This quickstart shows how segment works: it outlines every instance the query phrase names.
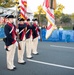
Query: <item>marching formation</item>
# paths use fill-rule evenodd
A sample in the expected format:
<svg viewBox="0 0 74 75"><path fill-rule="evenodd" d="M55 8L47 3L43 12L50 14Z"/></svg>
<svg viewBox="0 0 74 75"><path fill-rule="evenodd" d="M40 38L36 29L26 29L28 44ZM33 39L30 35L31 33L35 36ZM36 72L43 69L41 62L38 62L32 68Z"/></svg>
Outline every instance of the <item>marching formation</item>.
<svg viewBox="0 0 74 75"><path fill-rule="evenodd" d="M14 23L14 18L16 18L12 15L6 15L5 18L6 23L5 24L4 31L6 36L3 40L5 43L5 47L4 48L6 49L6 53L7 67L8 70L14 71L16 68L14 61L15 56L15 52L17 49L18 61L17 60L18 64L25 64L26 62L24 59L24 55L26 51L26 55L25 55L27 59L32 59L32 57L33 59L32 54L38 55L39 54L37 50L38 40L38 38L40 30L38 24L37 19L33 19L32 21L32 25L30 22L30 19L29 18L26 20L22 18L18 18L18 20L16 24L18 25L14 25L13 21Z"/></svg>

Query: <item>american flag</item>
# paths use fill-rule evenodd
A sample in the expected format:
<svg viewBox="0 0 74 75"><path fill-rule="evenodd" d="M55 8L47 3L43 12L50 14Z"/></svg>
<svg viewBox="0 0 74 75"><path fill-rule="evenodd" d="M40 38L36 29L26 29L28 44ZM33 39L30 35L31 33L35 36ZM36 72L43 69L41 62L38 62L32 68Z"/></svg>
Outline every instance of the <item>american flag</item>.
<svg viewBox="0 0 74 75"><path fill-rule="evenodd" d="M48 24L46 30L46 36L45 36L47 40L52 33L54 29L55 25L54 10L52 9L50 9L50 0L44 0L43 5L44 6L42 6L44 11L46 15L47 21L48 19Z"/></svg>
<svg viewBox="0 0 74 75"><path fill-rule="evenodd" d="M20 3L20 16L25 19L27 19L27 0L21 0Z"/></svg>

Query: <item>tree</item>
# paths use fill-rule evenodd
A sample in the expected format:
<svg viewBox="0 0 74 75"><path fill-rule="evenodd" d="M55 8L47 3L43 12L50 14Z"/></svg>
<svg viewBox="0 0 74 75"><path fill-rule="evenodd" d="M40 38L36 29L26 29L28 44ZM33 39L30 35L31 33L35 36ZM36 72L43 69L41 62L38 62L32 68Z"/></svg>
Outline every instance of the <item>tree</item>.
<svg viewBox="0 0 74 75"><path fill-rule="evenodd" d="M74 13L72 13L71 18L72 19L74 19Z"/></svg>
<svg viewBox="0 0 74 75"><path fill-rule="evenodd" d="M35 16L38 20L40 26L42 26L42 23L45 22L46 18L46 16L43 10L41 5L38 6L38 11L34 13L34 18Z"/></svg>
<svg viewBox="0 0 74 75"><path fill-rule="evenodd" d="M66 26L66 23L71 23L71 19L69 15L63 15L60 20L62 22L60 23L65 23Z"/></svg>
<svg viewBox="0 0 74 75"><path fill-rule="evenodd" d="M64 6L61 4L57 4L57 6L54 12L55 16L56 19L61 17L61 16L63 12Z"/></svg>
<svg viewBox="0 0 74 75"><path fill-rule="evenodd" d="M4 8L9 7L13 7L15 4L16 3L12 1L14 0L0 0L0 6L2 7L6 7Z"/></svg>
<svg viewBox="0 0 74 75"><path fill-rule="evenodd" d="M74 14L73 12L71 16L72 24L74 27Z"/></svg>

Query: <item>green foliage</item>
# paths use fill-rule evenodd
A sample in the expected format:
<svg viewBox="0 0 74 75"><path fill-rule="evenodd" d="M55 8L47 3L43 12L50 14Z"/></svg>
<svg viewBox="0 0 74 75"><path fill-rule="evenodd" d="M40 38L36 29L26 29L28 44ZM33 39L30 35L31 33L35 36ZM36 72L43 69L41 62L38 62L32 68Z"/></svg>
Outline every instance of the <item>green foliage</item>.
<svg viewBox="0 0 74 75"><path fill-rule="evenodd" d="M64 6L61 4L57 4L57 6L54 12L55 16L55 18L60 18L63 12Z"/></svg>
<svg viewBox="0 0 74 75"><path fill-rule="evenodd" d="M38 19L39 25L42 26L43 22L46 22L46 16L43 10L41 5L39 6L38 7L38 11L34 13L34 17Z"/></svg>
<svg viewBox="0 0 74 75"><path fill-rule="evenodd" d="M39 14L43 13L43 10L41 5L39 6L38 7L38 12Z"/></svg>
<svg viewBox="0 0 74 75"><path fill-rule="evenodd" d="M69 15L63 15L60 20L62 23L70 23L71 21L71 19Z"/></svg>
<svg viewBox="0 0 74 75"><path fill-rule="evenodd" d="M46 15L44 14L42 14L38 15L40 14L35 14L34 17L38 19L38 23L41 24L41 27L43 23L47 23L46 19Z"/></svg>
<svg viewBox="0 0 74 75"><path fill-rule="evenodd" d="M74 19L74 13L72 13L71 18L72 19Z"/></svg>
<svg viewBox="0 0 74 75"><path fill-rule="evenodd" d="M7 8L8 7L12 7L16 4L11 0L0 0L0 6L3 7Z"/></svg>

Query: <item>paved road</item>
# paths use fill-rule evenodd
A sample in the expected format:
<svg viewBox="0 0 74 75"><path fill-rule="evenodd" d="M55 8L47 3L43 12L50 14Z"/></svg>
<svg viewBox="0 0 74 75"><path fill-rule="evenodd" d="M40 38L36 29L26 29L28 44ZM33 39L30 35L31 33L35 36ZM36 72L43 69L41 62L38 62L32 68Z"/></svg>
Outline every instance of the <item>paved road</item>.
<svg viewBox="0 0 74 75"><path fill-rule="evenodd" d="M11 71L7 70L6 65L6 53L4 49L3 48L4 43L2 42L0 42L0 75L74 75L74 43L68 43L54 42L56 43L52 42L39 42L38 48L39 54L40 55L33 55L34 58L29 60L28 61L24 55L24 58L27 63L25 65L21 65L17 63L17 52L16 50L15 59L15 64L17 68L17 70L13 71Z"/></svg>

